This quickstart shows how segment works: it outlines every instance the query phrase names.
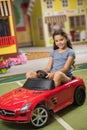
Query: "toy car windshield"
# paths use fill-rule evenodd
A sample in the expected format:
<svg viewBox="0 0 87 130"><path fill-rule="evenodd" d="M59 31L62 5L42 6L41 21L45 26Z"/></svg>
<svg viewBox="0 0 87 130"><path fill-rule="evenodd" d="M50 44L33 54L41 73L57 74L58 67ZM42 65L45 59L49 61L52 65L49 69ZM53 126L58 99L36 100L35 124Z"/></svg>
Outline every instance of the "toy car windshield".
<svg viewBox="0 0 87 130"><path fill-rule="evenodd" d="M30 90L50 90L54 88L54 81L52 80L39 78L31 78L27 79L28 80L24 83L23 87Z"/></svg>

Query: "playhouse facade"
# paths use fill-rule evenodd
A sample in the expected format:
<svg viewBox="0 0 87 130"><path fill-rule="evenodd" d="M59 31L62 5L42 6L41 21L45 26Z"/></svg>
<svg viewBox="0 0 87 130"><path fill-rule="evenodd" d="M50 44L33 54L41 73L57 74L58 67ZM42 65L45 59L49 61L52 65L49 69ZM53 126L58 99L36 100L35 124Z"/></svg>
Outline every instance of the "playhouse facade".
<svg viewBox="0 0 87 130"><path fill-rule="evenodd" d="M28 8L27 14L28 14L31 20L31 28L33 44L35 46L50 46L53 44L52 35L55 30L61 28L65 30L70 37L70 38L74 45L74 43L81 43L83 44L87 42L87 0L52 0L30 0L30 5ZM31 3L35 4L33 8L31 12L30 6L31 7Z"/></svg>
<svg viewBox="0 0 87 130"><path fill-rule="evenodd" d="M56 29L60 29L61 28L65 30L69 36L73 44L77 44L81 43L82 44L87 43L87 0L0 0L0 47L0 56L11 57L16 56L18 52L18 47L23 46L52 46L53 44L52 34Z"/></svg>

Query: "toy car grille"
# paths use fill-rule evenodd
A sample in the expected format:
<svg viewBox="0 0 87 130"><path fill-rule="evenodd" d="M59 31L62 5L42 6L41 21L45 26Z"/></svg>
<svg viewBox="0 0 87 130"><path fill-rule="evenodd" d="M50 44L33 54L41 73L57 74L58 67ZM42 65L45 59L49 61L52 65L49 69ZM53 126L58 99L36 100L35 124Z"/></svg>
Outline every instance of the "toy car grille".
<svg viewBox="0 0 87 130"><path fill-rule="evenodd" d="M15 114L15 112L9 110L1 109L0 110L0 115L7 116L14 116Z"/></svg>

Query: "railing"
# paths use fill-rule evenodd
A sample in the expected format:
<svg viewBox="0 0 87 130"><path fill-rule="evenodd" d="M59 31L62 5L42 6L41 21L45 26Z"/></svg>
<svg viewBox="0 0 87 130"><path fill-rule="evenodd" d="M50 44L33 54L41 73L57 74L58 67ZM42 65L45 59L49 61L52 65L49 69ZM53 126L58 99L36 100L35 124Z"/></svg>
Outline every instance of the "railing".
<svg viewBox="0 0 87 130"><path fill-rule="evenodd" d="M16 40L15 36L6 36L4 37L0 37L0 48L3 47L10 46L14 44L16 44Z"/></svg>

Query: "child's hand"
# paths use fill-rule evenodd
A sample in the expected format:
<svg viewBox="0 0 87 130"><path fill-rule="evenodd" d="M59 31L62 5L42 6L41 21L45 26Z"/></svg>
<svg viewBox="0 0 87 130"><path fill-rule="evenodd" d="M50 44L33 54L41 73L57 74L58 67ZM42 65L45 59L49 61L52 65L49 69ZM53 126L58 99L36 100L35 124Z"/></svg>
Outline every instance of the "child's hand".
<svg viewBox="0 0 87 130"><path fill-rule="evenodd" d="M26 75L27 80L29 78L36 78L37 77L37 73L35 72L27 72Z"/></svg>
<svg viewBox="0 0 87 130"><path fill-rule="evenodd" d="M46 78L51 79L53 79L54 73L48 73L48 76L47 74Z"/></svg>

